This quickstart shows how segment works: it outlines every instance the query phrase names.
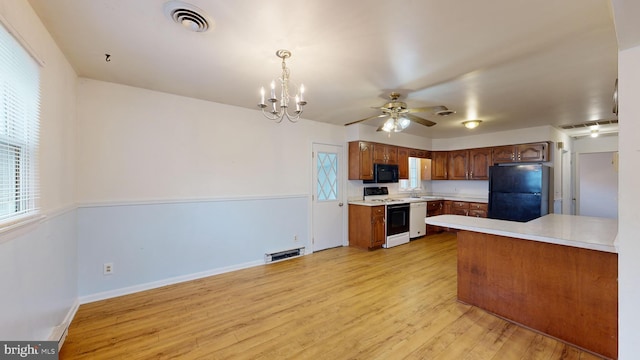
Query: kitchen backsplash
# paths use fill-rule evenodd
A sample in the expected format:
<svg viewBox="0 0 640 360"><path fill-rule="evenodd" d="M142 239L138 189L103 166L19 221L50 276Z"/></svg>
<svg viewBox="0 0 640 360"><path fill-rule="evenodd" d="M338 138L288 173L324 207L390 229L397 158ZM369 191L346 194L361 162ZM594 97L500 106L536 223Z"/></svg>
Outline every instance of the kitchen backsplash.
<svg viewBox="0 0 640 360"><path fill-rule="evenodd" d="M480 181L476 180L472 181L446 180L431 180L429 181L422 181L422 190L419 195L442 195L468 197L488 198L488 181ZM388 187L390 196L395 197L401 195L408 195L411 193L405 192L400 193L398 183L380 184L363 184L361 180L349 180L347 192L349 201L362 200L364 187L373 186L384 186Z"/></svg>

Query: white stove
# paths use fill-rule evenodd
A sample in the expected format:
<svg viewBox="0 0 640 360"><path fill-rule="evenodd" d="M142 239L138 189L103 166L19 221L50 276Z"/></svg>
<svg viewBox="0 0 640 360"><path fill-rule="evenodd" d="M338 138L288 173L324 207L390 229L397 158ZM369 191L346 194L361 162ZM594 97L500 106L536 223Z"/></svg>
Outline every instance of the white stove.
<svg viewBox="0 0 640 360"><path fill-rule="evenodd" d="M410 211L410 204L401 199L395 199L389 198L387 187L366 187L364 190L364 196L363 198L365 202L385 204L386 210L386 240L383 247L388 248L404 244L410 241L409 225Z"/></svg>

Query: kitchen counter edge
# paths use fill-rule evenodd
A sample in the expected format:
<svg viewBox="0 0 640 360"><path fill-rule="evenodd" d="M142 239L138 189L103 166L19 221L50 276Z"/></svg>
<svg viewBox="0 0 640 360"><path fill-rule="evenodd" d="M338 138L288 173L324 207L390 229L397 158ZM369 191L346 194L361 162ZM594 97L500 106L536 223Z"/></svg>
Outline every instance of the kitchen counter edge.
<svg viewBox="0 0 640 360"><path fill-rule="evenodd" d="M441 215L425 218L426 224L456 229L542 242L612 253L617 253L617 220L613 219L570 215L550 214L524 223L502 220L453 215Z"/></svg>

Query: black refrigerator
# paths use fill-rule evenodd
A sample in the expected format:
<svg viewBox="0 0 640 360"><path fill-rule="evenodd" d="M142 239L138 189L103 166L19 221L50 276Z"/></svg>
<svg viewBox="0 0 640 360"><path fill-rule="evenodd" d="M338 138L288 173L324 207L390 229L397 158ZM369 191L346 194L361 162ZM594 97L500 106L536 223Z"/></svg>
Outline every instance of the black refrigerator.
<svg viewBox="0 0 640 360"><path fill-rule="evenodd" d="M524 222L532 220L548 214L549 206L549 189L550 167L537 164L523 165L490 166L489 171L489 189L488 218Z"/></svg>

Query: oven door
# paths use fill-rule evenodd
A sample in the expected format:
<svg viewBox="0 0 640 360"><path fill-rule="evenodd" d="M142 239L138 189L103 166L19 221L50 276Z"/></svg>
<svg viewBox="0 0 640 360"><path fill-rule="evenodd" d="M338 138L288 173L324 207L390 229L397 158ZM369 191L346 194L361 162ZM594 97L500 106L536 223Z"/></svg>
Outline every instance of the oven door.
<svg viewBox="0 0 640 360"><path fill-rule="evenodd" d="M409 232L410 224L409 225L410 206L407 202L406 204L401 204L387 205L387 231L386 235L389 236Z"/></svg>

